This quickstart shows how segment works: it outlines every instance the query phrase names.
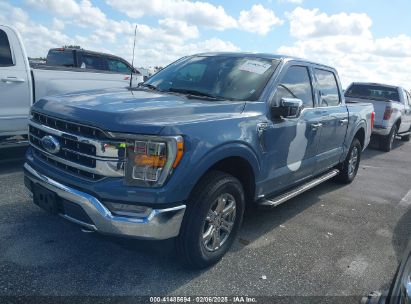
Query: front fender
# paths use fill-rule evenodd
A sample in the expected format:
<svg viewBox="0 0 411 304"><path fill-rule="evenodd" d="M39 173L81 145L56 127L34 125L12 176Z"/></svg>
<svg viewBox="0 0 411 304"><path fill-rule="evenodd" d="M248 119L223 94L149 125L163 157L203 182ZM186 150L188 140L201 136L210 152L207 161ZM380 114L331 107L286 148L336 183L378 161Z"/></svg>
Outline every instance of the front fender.
<svg viewBox="0 0 411 304"><path fill-rule="evenodd" d="M247 161L250 165L253 171L254 175L257 180L260 175L260 163L257 155L255 152L248 144L236 142L232 142L217 147L205 154L199 159L192 159L190 166L192 169L187 175L185 179L189 182L187 186L188 193L190 193L194 187L205 173L214 165L220 161L230 157L240 157Z"/></svg>

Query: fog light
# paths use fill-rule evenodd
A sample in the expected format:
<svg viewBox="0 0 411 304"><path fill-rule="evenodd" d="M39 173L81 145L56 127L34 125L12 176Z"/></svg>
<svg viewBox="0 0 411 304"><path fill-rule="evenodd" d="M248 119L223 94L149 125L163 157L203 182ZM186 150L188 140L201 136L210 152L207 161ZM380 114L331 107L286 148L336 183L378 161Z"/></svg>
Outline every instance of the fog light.
<svg viewBox="0 0 411 304"><path fill-rule="evenodd" d="M152 208L147 207L145 206L129 204L120 203L108 202L106 200L105 204L108 208L113 214L122 216L131 217L146 217L152 212Z"/></svg>

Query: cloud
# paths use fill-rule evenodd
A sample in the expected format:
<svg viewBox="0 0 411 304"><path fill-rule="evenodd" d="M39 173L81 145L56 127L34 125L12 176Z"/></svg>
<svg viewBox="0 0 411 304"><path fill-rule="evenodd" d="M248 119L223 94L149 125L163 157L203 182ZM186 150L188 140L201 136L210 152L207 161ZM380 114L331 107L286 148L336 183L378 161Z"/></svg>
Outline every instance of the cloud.
<svg viewBox="0 0 411 304"><path fill-rule="evenodd" d="M23 37L27 51L29 56L40 56L44 57L49 48L62 45L67 43L70 44L74 44L74 40L58 30L49 28L31 21L27 13L20 8L10 5L7 3L0 3L0 24L6 24L14 26L19 31Z"/></svg>
<svg viewBox="0 0 411 304"><path fill-rule="evenodd" d="M56 30L63 30L65 28L65 24L64 21L61 20L56 18L53 18L52 28Z"/></svg>
<svg viewBox="0 0 411 304"><path fill-rule="evenodd" d="M134 24L128 21L110 19L102 11L99 15L104 22L98 21L94 24L90 21L81 25L92 31L84 31L78 34L71 36L61 32L71 24L78 22L79 18L78 7L88 7L93 11L98 11L90 5L89 1L76 2L67 0L67 15L63 17L61 8L57 5L53 5L51 0L40 0L35 7L41 7L49 4L55 16L51 21L51 26L47 27L32 20L26 11L18 7L0 1L0 23L8 24L14 26L21 34L29 56L34 57L46 57L48 49L68 44L79 45L84 48L117 55L131 62L134 33ZM185 21L169 18L165 18L158 21L158 26L149 26L145 24L139 23L137 29L136 52L135 58L136 66L147 66L165 65L185 55L211 51L236 51L240 49L232 43L217 38L195 41L200 35L197 26L189 24Z"/></svg>
<svg viewBox="0 0 411 304"><path fill-rule="evenodd" d="M136 6L134 2L127 0L105 0L110 6L132 18L139 18L146 15L151 16L160 16L163 18L169 18L182 21L195 26L209 28L217 30L236 29L241 29L246 31L263 35L267 34L275 25L280 25L284 22L278 18L273 11L265 8L260 4L253 5L250 10L241 10L238 20L226 13L225 9L221 6L214 5L207 2L182 0L158 0L142 1Z"/></svg>
<svg viewBox="0 0 411 304"><path fill-rule="evenodd" d="M361 36L368 36L372 33L369 30L372 24L372 19L366 14L348 13L341 13L332 15L328 15L324 13L321 13L319 9L306 9L299 7L286 15L290 23L290 34L295 37L300 38L321 37L338 35Z"/></svg>
<svg viewBox="0 0 411 304"><path fill-rule="evenodd" d="M165 18L170 18L186 22L190 24L194 24L198 26L202 26L218 30L222 30L236 27L237 23L235 19L227 14L222 6L216 6L206 2L197 1L193 2L185 0L160 0L140 1L137 6L135 2L127 0L106 0L107 4L130 17L135 18L139 18L145 15L158 16Z"/></svg>
<svg viewBox="0 0 411 304"><path fill-rule="evenodd" d="M88 0L83 0L79 2L72 0L26 0L27 4L33 7L41 8L42 9L46 9L55 13L59 16L66 19L74 19L76 25L81 27L96 26L101 26L107 21L107 17L100 9L92 5L92 3Z"/></svg>
<svg viewBox="0 0 411 304"><path fill-rule="evenodd" d="M248 11L244 10L240 12L239 22L239 27L249 32L256 33L262 35L266 35L271 29L275 25L279 25L283 24L283 21L277 17L273 11L265 8L261 4L257 4L252 6L252 8Z"/></svg>
<svg viewBox="0 0 411 304"><path fill-rule="evenodd" d="M304 9L299 7L287 15L290 25L290 35L297 39L293 44L279 47L277 53L306 58L335 67L339 72L344 87L354 81L360 81L379 82L409 87L409 68L411 61L411 37L404 35L393 37L375 38L371 32L372 20L368 15L353 13L349 14L343 13L329 15L322 12L318 9Z"/></svg>

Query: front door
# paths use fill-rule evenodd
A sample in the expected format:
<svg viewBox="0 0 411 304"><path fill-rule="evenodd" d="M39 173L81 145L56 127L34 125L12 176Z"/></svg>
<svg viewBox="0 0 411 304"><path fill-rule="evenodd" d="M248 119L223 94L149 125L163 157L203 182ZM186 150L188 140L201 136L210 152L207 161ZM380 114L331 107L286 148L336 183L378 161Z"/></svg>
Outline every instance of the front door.
<svg viewBox="0 0 411 304"><path fill-rule="evenodd" d="M314 171L316 162L316 153L319 140L319 134L320 130L316 127L321 117L314 108L313 93L309 71L306 66L294 65L287 68L283 71L271 102L278 105L281 98L297 98L302 100L304 104L304 108L300 116L296 118L275 119L271 120L263 134L263 140L265 148L264 161L266 173L266 181L263 187L265 194L267 194L287 188L296 183L312 175Z"/></svg>

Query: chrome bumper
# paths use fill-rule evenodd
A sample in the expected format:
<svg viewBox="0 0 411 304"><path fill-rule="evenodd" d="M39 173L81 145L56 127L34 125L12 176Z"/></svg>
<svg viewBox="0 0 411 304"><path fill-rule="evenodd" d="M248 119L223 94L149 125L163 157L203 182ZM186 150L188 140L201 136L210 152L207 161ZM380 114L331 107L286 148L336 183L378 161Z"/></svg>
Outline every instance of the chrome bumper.
<svg viewBox="0 0 411 304"><path fill-rule="evenodd" d="M76 204L80 206L90 218L94 224L89 224L64 214L59 214L68 220L92 230L106 234L138 238L158 240L171 238L178 235L186 206L182 205L175 207L163 209L152 209L151 213L144 217L125 217L113 215L98 199L88 194L64 185L38 172L27 163L24 166L25 176L35 184L39 184L55 193L59 197Z"/></svg>

